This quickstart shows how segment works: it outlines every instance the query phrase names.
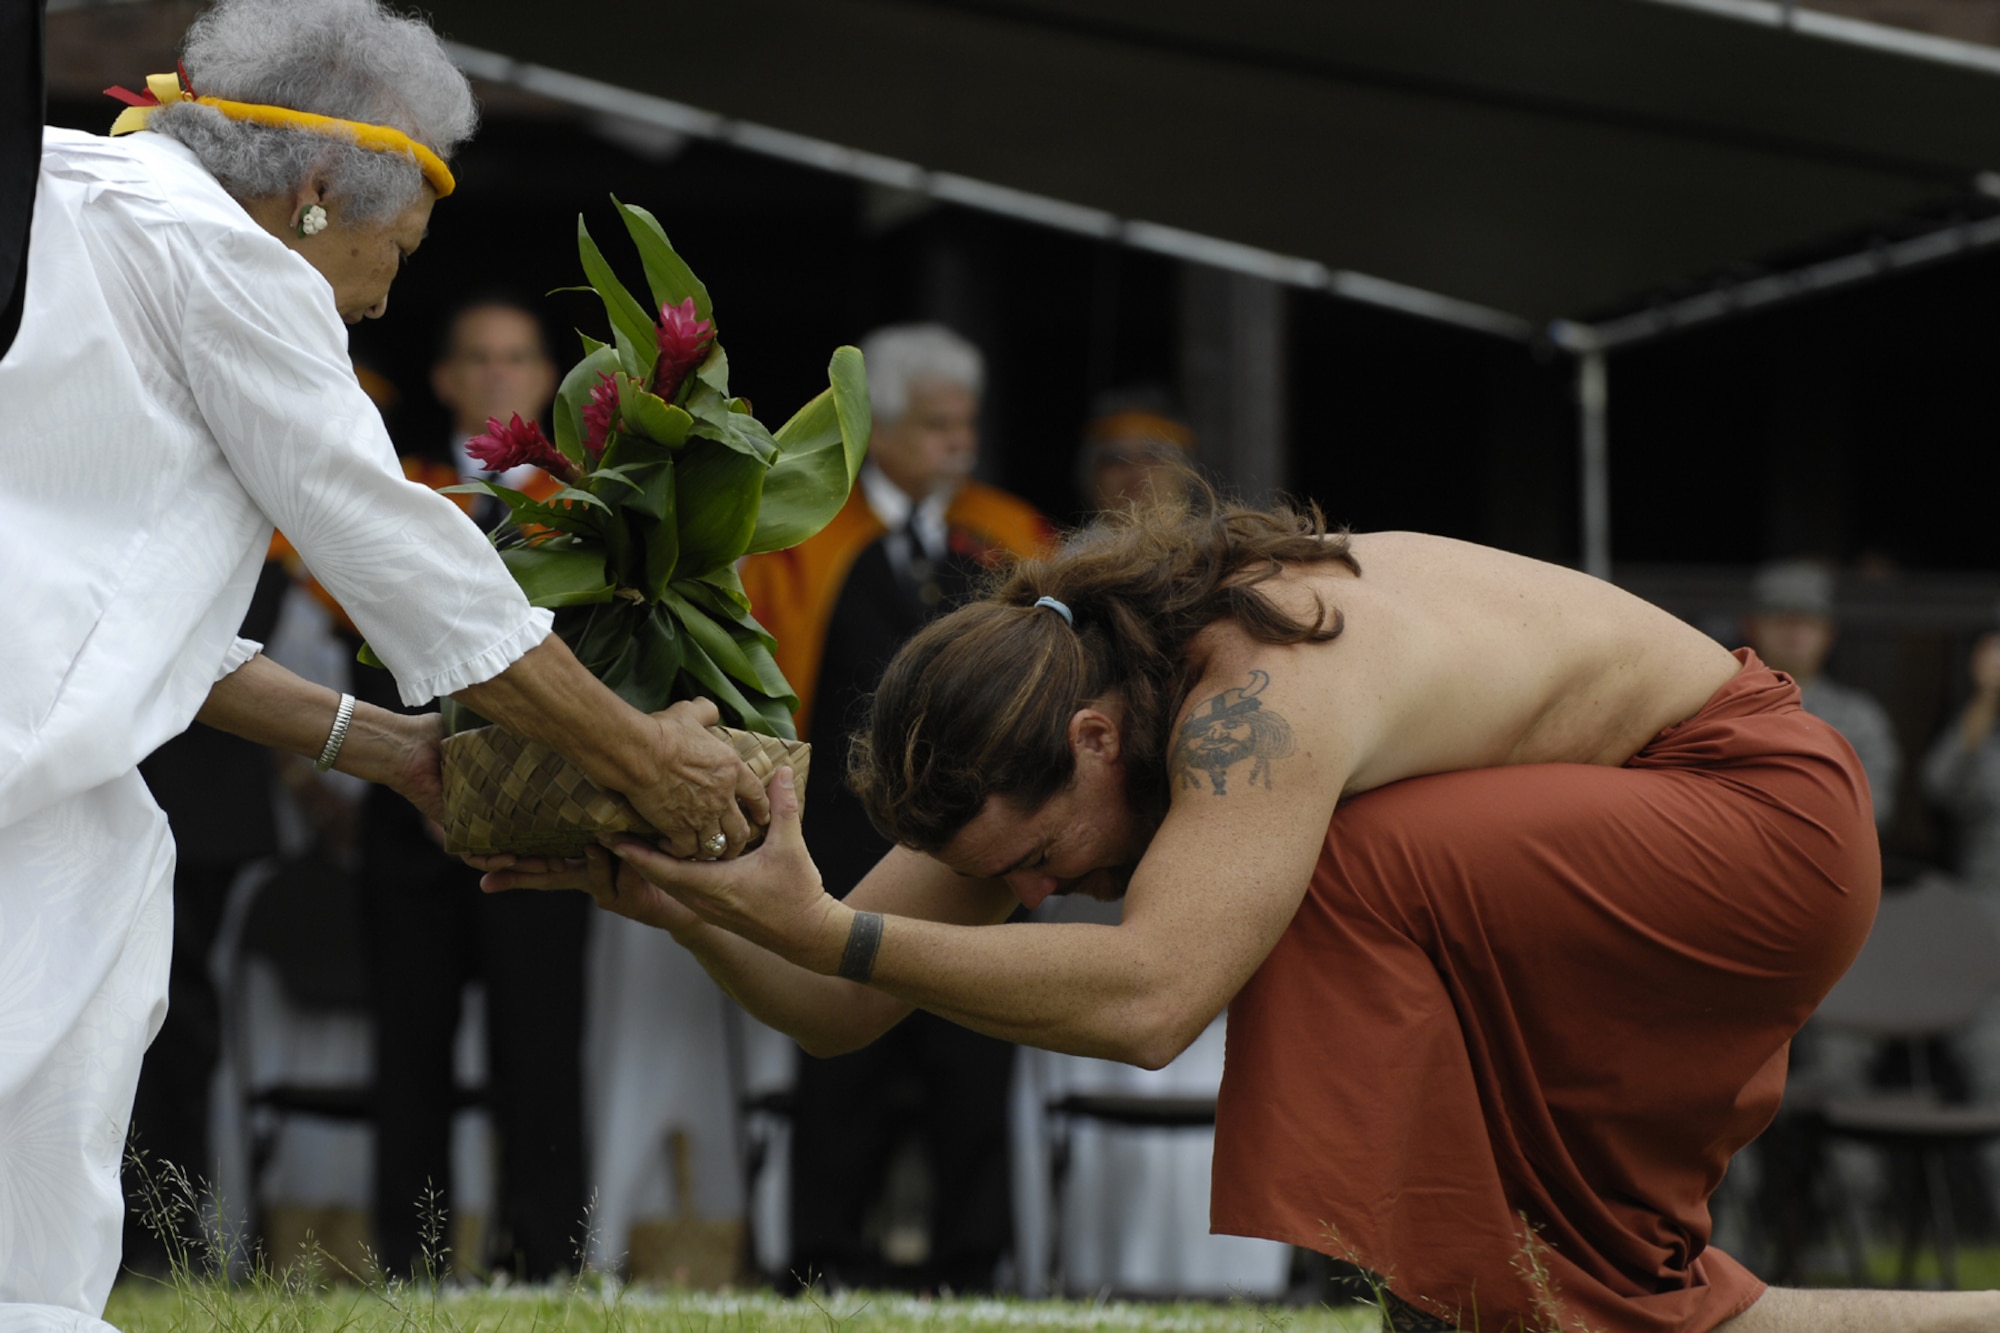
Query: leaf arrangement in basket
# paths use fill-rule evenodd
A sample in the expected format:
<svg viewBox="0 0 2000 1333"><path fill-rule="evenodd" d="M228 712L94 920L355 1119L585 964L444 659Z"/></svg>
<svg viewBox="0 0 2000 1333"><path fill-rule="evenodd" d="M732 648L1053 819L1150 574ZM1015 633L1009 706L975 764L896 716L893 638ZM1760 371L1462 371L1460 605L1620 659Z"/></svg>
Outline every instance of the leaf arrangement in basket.
<svg viewBox="0 0 2000 1333"><path fill-rule="evenodd" d="M828 386L773 433L729 390L728 369L707 290L673 248L653 214L612 200L639 254L653 304L645 306L619 281L579 217L579 247L588 287L603 301L612 341L583 336L584 356L564 377L554 406L554 441L536 423L492 421L467 449L493 472L531 462L564 484L543 501L486 480L451 489L496 495L511 513L494 537L505 561L533 605L556 609L555 629L589 670L635 707L655 712L678 700L704 696L717 702L725 724L791 740L797 696L772 657L773 639L755 620L734 566L740 556L793 547L826 526L849 495L868 438L870 419L862 355L850 346L834 351ZM483 722L448 700L447 729L456 732Z"/></svg>

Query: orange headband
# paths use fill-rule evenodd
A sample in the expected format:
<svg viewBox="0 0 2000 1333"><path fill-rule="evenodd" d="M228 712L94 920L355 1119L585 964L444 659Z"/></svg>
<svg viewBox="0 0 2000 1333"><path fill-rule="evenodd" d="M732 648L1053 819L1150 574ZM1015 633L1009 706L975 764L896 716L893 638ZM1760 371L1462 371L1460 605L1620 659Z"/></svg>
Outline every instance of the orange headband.
<svg viewBox="0 0 2000 1333"><path fill-rule="evenodd" d="M392 127L352 121L268 105L237 102L206 96L196 96L177 73L148 75L145 95L114 87L104 91L127 104L109 130L113 137L149 128L152 115L162 105L172 102L190 102L216 109L228 118L275 128L297 129L349 142L374 151L410 154L440 199L453 193L456 180L442 159L429 148Z"/></svg>
<svg viewBox="0 0 2000 1333"><path fill-rule="evenodd" d="M1091 424L1086 435L1086 443L1094 444L1126 439L1149 439L1171 444L1191 453L1194 446L1194 435L1186 425L1158 413L1141 409L1127 409L1101 418Z"/></svg>

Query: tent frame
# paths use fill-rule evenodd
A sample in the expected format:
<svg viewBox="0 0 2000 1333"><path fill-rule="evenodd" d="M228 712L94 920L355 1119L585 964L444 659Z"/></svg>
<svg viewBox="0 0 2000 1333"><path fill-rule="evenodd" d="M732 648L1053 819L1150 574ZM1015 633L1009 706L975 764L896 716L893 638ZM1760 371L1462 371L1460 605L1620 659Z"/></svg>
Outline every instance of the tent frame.
<svg viewBox="0 0 2000 1333"><path fill-rule="evenodd" d="M1706 291L1596 322L1560 318L1541 325L1511 313L1379 277L1152 222L911 163L713 112L463 44L446 43L451 56L467 74L610 116L954 204L1516 342L1554 347L1571 357L1578 416L1582 569L1602 579L1612 577L1608 355L1682 332L2000 246L2000 217L1966 221L1790 270L1717 284ZM1794 0L1642 0L1823 40L2000 75L2000 50L1799 8ZM1977 193L2000 197L2000 177L1987 172L1972 182Z"/></svg>

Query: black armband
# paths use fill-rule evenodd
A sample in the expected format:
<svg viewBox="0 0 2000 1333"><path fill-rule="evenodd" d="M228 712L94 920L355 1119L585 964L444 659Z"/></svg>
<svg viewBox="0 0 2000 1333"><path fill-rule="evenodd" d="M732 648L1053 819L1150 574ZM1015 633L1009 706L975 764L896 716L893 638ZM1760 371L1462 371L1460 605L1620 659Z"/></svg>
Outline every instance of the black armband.
<svg viewBox="0 0 2000 1333"><path fill-rule="evenodd" d="M883 931L883 917L876 913L861 911L855 913L849 936L838 970L838 976L855 982L866 983L870 980Z"/></svg>

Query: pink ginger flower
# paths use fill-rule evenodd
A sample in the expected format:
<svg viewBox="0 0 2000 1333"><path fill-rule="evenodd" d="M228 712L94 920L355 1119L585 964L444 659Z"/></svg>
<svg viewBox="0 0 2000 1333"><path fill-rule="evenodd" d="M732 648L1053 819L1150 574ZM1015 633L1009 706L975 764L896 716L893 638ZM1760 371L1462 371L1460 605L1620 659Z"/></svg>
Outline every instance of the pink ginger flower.
<svg viewBox="0 0 2000 1333"><path fill-rule="evenodd" d="M697 319L692 297L684 299L677 307L662 303L658 327L659 356L654 372L651 391L671 403L688 375L703 362L714 339L714 326L711 320Z"/></svg>
<svg viewBox="0 0 2000 1333"><path fill-rule="evenodd" d="M467 454L489 472L501 472L526 464L538 466L568 484L576 479L575 468L543 434L538 423L524 421L516 412L509 423L503 425L496 416L487 419L487 433L471 438L466 444Z"/></svg>
<svg viewBox="0 0 2000 1333"><path fill-rule="evenodd" d="M601 373L596 384L590 390L589 401L583 408L582 416L586 431L584 446L593 459L601 459L618 409L619 398L616 382L611 373Z"/></svg>

